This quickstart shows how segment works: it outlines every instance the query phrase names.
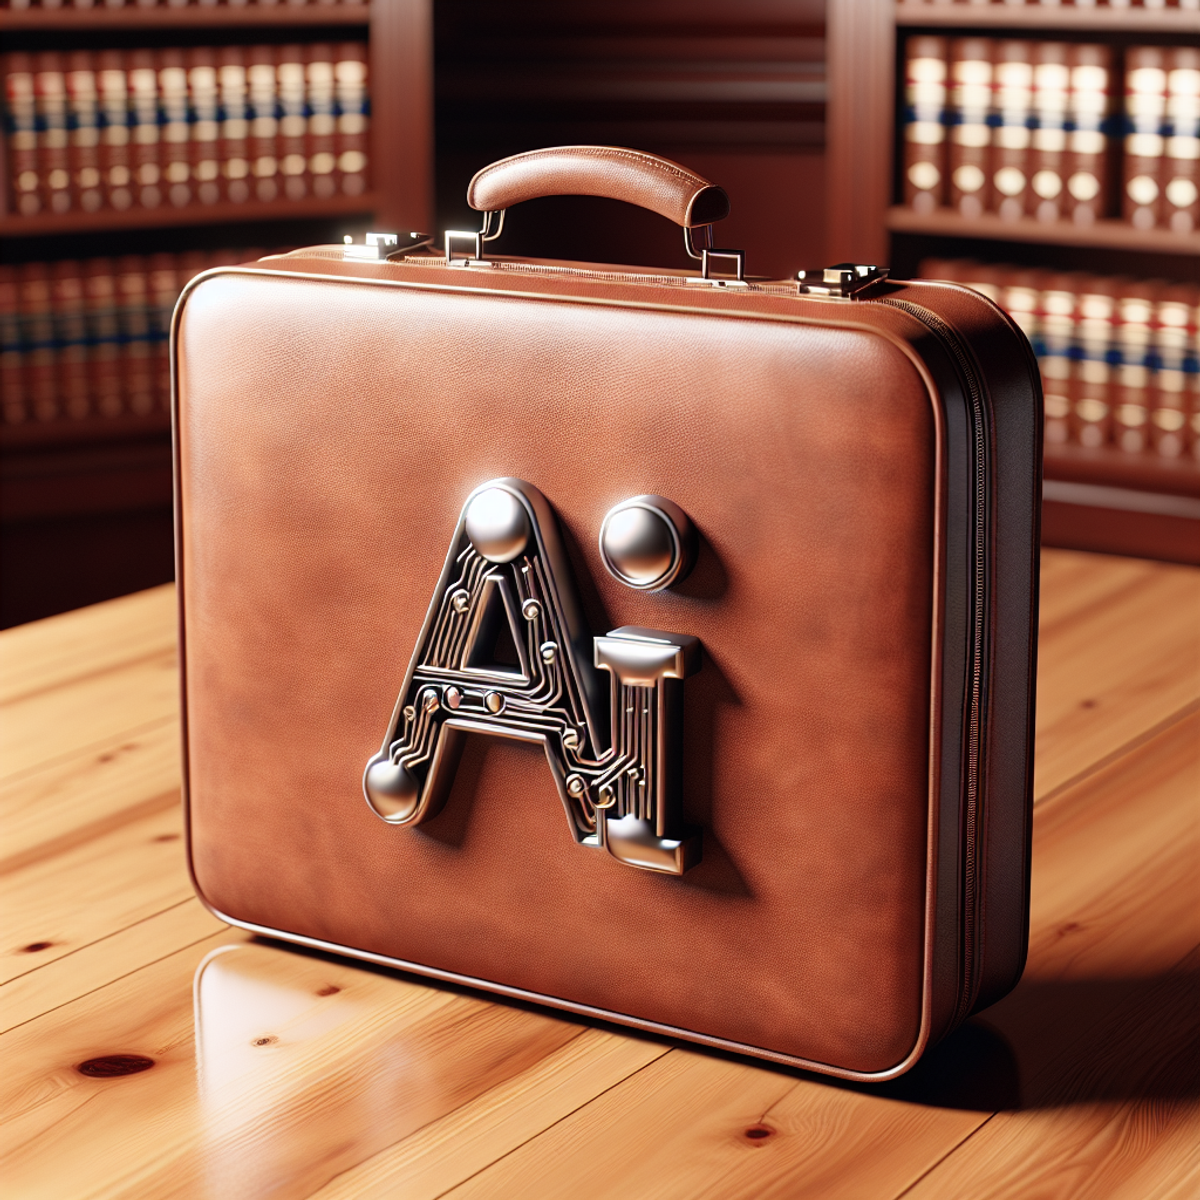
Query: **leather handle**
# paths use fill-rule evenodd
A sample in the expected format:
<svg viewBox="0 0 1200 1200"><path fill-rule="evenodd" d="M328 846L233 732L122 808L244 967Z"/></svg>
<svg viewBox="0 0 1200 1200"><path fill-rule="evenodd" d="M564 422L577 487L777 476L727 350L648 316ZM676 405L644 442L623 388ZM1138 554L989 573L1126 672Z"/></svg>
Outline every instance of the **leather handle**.
<svg viewBox="0 0 1200 1200"><path fill-rule="evenodd" d="M731 208L725 191L670 160L629 148L599 146L561 146L527 152L497 161L479 171L471 180L467 193L468 204L477 211L500 211L527 200L552 195L587 195L619 200L652 210L688 229L725 219Z"/></svg>

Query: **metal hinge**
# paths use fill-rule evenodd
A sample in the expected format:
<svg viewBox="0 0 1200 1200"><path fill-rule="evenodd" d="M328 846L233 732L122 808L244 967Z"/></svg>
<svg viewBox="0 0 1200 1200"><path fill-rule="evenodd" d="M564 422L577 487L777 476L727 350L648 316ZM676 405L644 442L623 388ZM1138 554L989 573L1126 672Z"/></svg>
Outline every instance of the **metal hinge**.
<svg viewBox="0 0 1200 1200"><path fill-rule="evenodd" d="M841 263L822 269L802 270L797 273L798 291L803 294L852 299L871 286L887 278L888 268L859 264Z"/></svg>

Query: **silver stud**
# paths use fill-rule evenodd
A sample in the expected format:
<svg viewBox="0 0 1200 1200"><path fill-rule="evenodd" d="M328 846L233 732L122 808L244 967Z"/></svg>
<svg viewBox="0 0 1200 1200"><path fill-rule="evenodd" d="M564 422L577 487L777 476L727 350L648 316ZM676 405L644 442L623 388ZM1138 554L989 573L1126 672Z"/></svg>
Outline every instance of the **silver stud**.
<svg viewBox="0 0 1200 1200"><path fill-rule="evenodd" d="M541 610L540 604L535 599L527 599L522 605L521 611L526 620L531 622L535 620L540 616Z"/></svg>
<svg viewBox="0 0 1200 1200"><path fill-rule="evenodd" d="M552 641L547 641L540 646L540 655L543 661L548 664L553 663L558 653L558 645Z"/></svg>
<svg viewBox="0 0 1200 1200"><path fill-rule="evenodd" d="M488 487L476 494L466 509L465 526L468 537L479 554L490 561L498 563L511 562L525 551L532 530L529 518L520 500L510 492L500 487Z"/></svg>
<svg viewBox="0 0 1200 1200"><path fill-rule="evenodd" d="M444 701L448 708L455 710L459 708L462 701L462 693L459 688L452 685L446 688L444 695Z"/></svg>
<svg viewBox="0 0 1200 1200"><path fill-rule="evenodd" d="M683 579L691 569L695 561L696 534L690 519L680 507L664 497L653 495L641 495L629 499L611 508L604 518L599 537L600 554L606 569L619 581L634 589L650 591L662 590Z"/></svg>
<svg viewBox="0 0 1200 1200"><path fill-rule="evenodd" d="M461 614L465 612L468 608L470 599L469 592L465 589L458 589L451 594L451 604L455 612Z"/></svg>
<svg viewBox="0 0 1200 1200"><path fill-rule="evenodd" d="M440 706L440 699L437 690L433 688L428 688L423 692L421 702L424 712L431 714L437 711Z"/></svg>
<svg viewBox="0 0 1200 1200"><path fill-rule="evenodd" d="M500 692L494 691L490 691L485 694L484 700L484 704L487 710L494 715L501 713L505 706L505 698Z"/></svg>
<svg viewBox="0 0 1200 1200"><path fill-rule="evenodd" d="M414 705L409 705L404 708L403 713L405 720L410 723L414 720L416 711Z"/></svg>
<svg viewBox="0 0 1200 1200"><path fill-rule="evenodd" d="M577 730L568 728L562 735L562 739L564 747L570 750L576 750L580 744L580 737Z"/></svg>
<svg viewBox="0 0 1200 1200"><path fill-rule="evenodd" d="M571 796L576 797L582 796L586 790L586 783L582 776L575 774L567 776L566 782L566 789Z"/></svg>
<svg viewBox="0 0 1200 1200"><path fill-rule="evenodd" d="M614 789L611 785L606 784L600 787L597 799L594 802L594 807L598 809L606 809L613 806L616 801L616 793Z"/></svg>

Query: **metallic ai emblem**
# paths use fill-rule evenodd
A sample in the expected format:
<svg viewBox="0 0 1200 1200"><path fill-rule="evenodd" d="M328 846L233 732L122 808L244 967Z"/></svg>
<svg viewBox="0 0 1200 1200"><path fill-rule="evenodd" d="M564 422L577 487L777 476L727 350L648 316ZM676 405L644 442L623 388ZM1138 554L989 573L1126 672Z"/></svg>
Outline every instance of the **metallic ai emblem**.
<svg viewBox="0 0 1200 1200"><path fill-rule="evenodd" d="M585 628L554 514L539 490L521 480L504 477L474 490L463 510L381 750L367 763L363 790L372 809L391 825L415 825L437 814L449 793L466 733L474 732L541 743L577 843L605 850L627 865L678 876L700 860L700 835L683 830L681 814L682 681L700 668L700 645L697 638L626 626L594 639ZM648 563L643 572L671 570L667 556L639 551L623 563Z"/></svg>

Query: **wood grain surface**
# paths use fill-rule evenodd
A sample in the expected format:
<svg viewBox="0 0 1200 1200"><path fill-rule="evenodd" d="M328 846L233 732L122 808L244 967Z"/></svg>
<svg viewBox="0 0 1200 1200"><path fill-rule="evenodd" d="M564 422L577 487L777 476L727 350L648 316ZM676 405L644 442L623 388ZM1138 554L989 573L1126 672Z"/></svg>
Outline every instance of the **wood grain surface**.
<svg viewBox="0 0 1200 1200"><path fill-rule="evenodd" d="M1200 1185L1200 570L1051 550L1044 555L1030 958L1020 987L933 1050L911 1074L884 1086L847 1085L705 1052L279 946L225 927L194 899L182 855L173 594L167 587L0 633L0 1047L0 1196L9 1197L524 1197L1195 1197Z"/></svg>

